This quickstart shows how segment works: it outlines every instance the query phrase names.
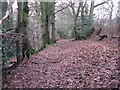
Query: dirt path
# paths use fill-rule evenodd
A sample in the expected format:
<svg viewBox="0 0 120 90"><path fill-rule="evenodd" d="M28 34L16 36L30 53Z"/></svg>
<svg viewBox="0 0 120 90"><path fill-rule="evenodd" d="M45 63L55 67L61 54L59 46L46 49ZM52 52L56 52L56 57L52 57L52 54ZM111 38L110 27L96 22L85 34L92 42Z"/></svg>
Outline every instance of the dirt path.
<svg viewBox="0 0 120 90"><path fill-rule="evenodd" d="M100 42L89 40L74 41L68 40L60 40L55 45L51 46L47 49L34 55L33 56L29 61L25 63L21 63L16 69L11 71L8 75L3 77L3 87L6 88L55 88L92 88L111 87L117 87L118 83L118 77L117 72L118 74L117 67L117 62L116 58L118 58L118 48L116 42L114 43L109 43L105 41Z"/></svg>

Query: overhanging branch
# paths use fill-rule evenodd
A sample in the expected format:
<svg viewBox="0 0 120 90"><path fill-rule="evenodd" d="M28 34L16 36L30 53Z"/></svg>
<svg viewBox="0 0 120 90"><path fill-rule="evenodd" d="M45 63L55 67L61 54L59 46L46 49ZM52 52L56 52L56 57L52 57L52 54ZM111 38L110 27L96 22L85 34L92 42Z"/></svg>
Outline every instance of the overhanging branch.
<svg viewBox="0 0 120 90"><path fill-rule="evenodd" d="M55 14L67 8L69 6L66 6L62 8L55 12Z"/></svg>
<svg viewBox="0 0 120 90"><path fill-rule="evenodd" d="M99 6L108 2L110 0L103 2L96 5L93 7L95 8Z"/></svg>

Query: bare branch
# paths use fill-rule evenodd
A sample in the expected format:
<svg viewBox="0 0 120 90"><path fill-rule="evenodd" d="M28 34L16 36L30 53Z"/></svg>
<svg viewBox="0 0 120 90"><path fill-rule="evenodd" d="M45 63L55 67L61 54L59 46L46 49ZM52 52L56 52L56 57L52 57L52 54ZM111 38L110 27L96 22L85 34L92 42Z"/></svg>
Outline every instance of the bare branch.
<svg viewBox="0 0 120 90"><path fill-rule="evenodd" d="M103 2L96 5L93 7L95 8L99 6L108 2L110 0Z"/></svg>
<svg viewBox="0 0 120 90"><path fill-rule="evenodd" d="M66 6L62 8L56 12L55 13L55 14L67 8L69 6Z"/></svg>
<svg viewBox="0 0 120 90"><path fill-rule="evenodd" d="M83 2L79 2L78 11L77 9L76 18L76 20L80 12L80 8L83 4Z"/></svg>
<svg viewBox="0 0 120 90"><path fill-rule="evenodd" d="M74 15L76 14L75 10L75 6L73 2L69 2L68 6L72 9L73 16Z"/></svg>

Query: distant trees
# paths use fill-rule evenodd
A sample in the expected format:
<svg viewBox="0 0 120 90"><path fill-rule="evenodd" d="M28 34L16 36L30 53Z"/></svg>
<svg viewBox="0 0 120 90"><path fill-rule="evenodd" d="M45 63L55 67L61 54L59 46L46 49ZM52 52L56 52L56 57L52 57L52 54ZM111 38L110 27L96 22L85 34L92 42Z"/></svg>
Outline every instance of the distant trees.
<svg viewBox="0 0 120 90"><path fill-rule="evenodd" d="M71 38L71 34L73 30L74 26L73 21L73 16L71 15L72 13L71 14L71 9L67 7L69 6L65 4L67 3L62 3L59 5L55 7L59 7L55 9L58 9L56 10L61 12L59 12L57 13L56 16L56 30L58 34L61 39L70 38ZM63 11L59 11L61 10Z"/></svg>
<svg viewBox="0 0 120 90"><path fill-rule="evenodd" d="M76 2L67 1L69 2L65 4L69 6L67 7L70 8L71 12L70 10L71 14L70 14L73 20L73 28L74 26L72 35L76 40L83 39L84 39L90 35L94 30L93 28L94 28L93 24L94 8L95 8L103 4L107 3L107 1L100 3L96 5L95 5L93 0L91 0L91 2L88 6L88 4L87 0L83 2L78 1L78 5Z"/></svg>
<svg viewBox="0 0 120 90"><path fill-rule="evenodd" d="M74 27L74 31L73 32L75 36L76 41L78 38L79 40L79 36L77 32L78 23L78 19L80 12L80 8L82 7L83 3L84 2L79 2L77 9L77 12L75 9L75 3L71 2L68 2L71 4L69 6L72 10L73 19ZM81 15L83 13L81 10Z"/></svg>
<svg viewBox="0 0 120 90"><path fill-rule="evenodd" d="M116 13L114 12L114 8L115 6L113 0L107 0L109 1L104 4L106 5L103 4L94 10L96 11L94 26L95 28L95 33L94 34L98 35L94 37L101 38L101 36L107 35L107 37L112 39L117 38L118 34L117 36L117 23L116 25L117 21Z"/></svg>

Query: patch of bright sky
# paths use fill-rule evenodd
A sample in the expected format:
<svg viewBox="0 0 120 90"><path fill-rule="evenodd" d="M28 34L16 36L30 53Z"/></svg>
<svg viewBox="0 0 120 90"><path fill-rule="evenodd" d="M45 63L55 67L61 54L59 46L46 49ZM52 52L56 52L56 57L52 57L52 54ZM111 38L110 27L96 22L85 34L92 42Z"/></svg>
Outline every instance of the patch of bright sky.
<svg viewBox="0 0 120 90"><path fill-rule="evenodd" d="M118 3L120 0L112 0L114 5L114 8L113 8L113 18L115 18L116 17L117 11L118 10ZM94 12L97 15L97 14L100 14L100 17L103 17L105 13L106 15L107 11L104 10L102 11L102 10L98 10L101 9L102 6L99 6L94 10ZM72 2L78 2L78 1L86 1L86 0L56 0L59 4L60 2L68 2L68 1L72 1ZM108 0L92 0L93 1L95 2L95 5ZM15 10L17 8L17 0L15 0L15 3L13 4L13 10ZM43 2L43 1L48 1L50 2L54 0L29 0L29 2L33 2L33 1L42 1ZM104 7L109 8L107 4L104 4ZM89 3L91 0L87 0ZM19 1L22 1L22 0L19 0ZM24 0L23 0L24 1Z"/></svg>
<svg viewBox="0 0 120 90"><path fill-rule="evenodd" d="M103 8L105 7L105 8L111 9L109 8L108 4L105 4L97 7L97 8L95 8L94 13L97 15L99 14L99 17L101 17L101 18L103 17L104 19L106 15L108 12L105 9L102 9ZM112 18L115 18L118 10L118 3L120 0L112 0L113 1L113 5L115 6L113 8ZM97 4L103 2L104 0L95 0L95 4ZM101 10L102 9L102 10Z"/></svg>

